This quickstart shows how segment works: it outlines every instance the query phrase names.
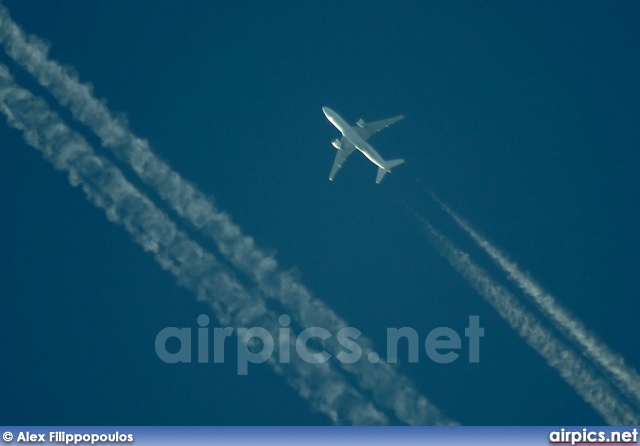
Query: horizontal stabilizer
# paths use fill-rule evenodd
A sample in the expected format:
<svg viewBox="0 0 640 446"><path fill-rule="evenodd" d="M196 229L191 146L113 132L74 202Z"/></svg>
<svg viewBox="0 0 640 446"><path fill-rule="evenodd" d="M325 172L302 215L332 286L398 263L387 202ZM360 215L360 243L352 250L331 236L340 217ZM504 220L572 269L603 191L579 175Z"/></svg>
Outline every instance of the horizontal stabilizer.
<svg viewBox="0 0 640 446"><path fill-rule="evenodd" d="M391 172L391 168L392 168L401 164L404 163L404 159L396 159L392 160L384 161L385 168L383 168L379 167L378 170L376 179L376 183L379 185L387 172Z"/></svg>
<svg viewBox="0 0 640 446"><path fill-rule="evenodd" d="M376 183L379 184L380 184L383 178L387 172L385 169L379 167L378 170L376 178Z"/></svg>
<svg viewBox="0 0 640 446"><path fill-rule="evenodd" d="M403 163L404 163L404 159L395 159L393 160L385 161L386 166L389 170L390 169Z"/></svg>

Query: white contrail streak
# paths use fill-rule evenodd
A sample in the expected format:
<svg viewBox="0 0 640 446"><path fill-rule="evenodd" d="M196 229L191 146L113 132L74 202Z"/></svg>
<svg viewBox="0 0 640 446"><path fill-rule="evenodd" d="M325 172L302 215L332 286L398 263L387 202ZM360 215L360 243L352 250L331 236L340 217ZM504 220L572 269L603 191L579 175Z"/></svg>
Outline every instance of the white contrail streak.
<svg viewBox="0 0 640 446"><path fill-rule="evenodd" d="M153 255L162 268L171 272L180 284L197 295L198 299L209 304L223 326L266 328L277 340L280 327L277 314L267 308L264 301L248 292L234 279L232 274L210 254L176 228L174 223L124 177L121 171L106 159L99 157L81 136L73 132L50 110L45 102L15 84L6 66L0 64L0 111L6 115L8 124L21 131L27 143L37 149L58 170L66 172L72 185L81 187L90 202L104 210L109 220L124 226L136 242ZM275 341L274 352L268 363L316 410L327 415L332 422L338 424L387 424L387 417L348 383L341 372L334 370L330 363L312 364L305 362L295 354L291 354L289 363L278 362L279 343ZM295 334L291 333L289 347L295 347Z"/></svg>
<svg viewBox="0 0 640 446"><path fill-rule="evenodd" d="M432 194L435 200L453 219L496 263L520 289L530 296L540 309L568 339L576 343L584 354L603 370L617 387L626 395L640 403L640 375L631 367L626 364L624 358L614 352L594 334L587 329L583 323L557 302L556 298L544 290L541 286L497 248L475 230L469 223L459 216L448 206Z"/></svg>
<svg viewBox="0 0 640 446"><path fill-rule="evenodd" d="M616 397L614 390L607 381L595 374L593 370L582 358L560 340L548 329L510 293L470 259L468 254L458 249L453 243L430 224L427 220L408 208L417 218L433 245L461 276L467 280L470 284L529 345L543 357L550 366L557 370L563 379L611 425L634 425L640 423L640 417L625 403Z"/></svg>
<svg viewBox="0 0 640 446"><path fill-rule="evenodd" d="M254 280L265 296L278 300L297 323L303 327L320 326L334 333L347 326L346 322L335 314L325 303L315 298L307 288L290 274L279 270L276 260L258 248L251 237L245 236L229 215L217 209L213 202L151 152L148 142L131 133L126 122L114 118L104 104L93 97L91 87L80 83L75 75L47 57L48 47L34 36L27 36L10 17L7 10L0 5L0 39L8 55L25 69L63 105L68 106L74 117L96 133L105 147L112 149L118 158L130 165L141 179L156 190L175 212L214 240L219 250L234 266ZM399 374L394 367L381 360L377 365L362 360L353 364L339 363L343 368L354 375L359 386L371 394L374 401L382 407L391 409L400 421L413 425L450 423L417 389L411 380ZM366 358L373 350L372 342L362 336L357 339ZM342 349L332 336L324 346L327 351L335 355Z"/></svg>

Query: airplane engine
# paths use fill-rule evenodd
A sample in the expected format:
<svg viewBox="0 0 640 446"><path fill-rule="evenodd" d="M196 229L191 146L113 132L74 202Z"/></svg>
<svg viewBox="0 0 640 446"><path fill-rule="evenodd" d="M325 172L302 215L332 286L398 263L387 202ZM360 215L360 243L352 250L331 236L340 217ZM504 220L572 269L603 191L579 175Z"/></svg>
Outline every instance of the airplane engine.
<svg viewBox="0 0 640 446"><path fill-rule="evenodd" d="M333 139L331 142L332 146L338 150L342 149L341 148L341 144L339 140L337 139Z"/></svg>

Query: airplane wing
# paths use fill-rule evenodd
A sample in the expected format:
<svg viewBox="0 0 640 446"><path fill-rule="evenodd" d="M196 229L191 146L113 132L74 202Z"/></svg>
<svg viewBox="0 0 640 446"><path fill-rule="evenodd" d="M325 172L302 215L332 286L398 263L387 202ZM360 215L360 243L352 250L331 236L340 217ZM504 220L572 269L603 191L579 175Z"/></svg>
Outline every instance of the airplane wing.
<svg viewBox="0 0 640 446"><path fill-rule="evenodd" d="M352 127L359 135L362 139L366 141L370 136L379 131L390 126L395 123L404 118L404 115L400 115L398 116L378 121L367 123L360 119L356 123L357 125Z"/></svg>
<svg viewBox="0 0 640 446"><path fill-rule="evenodd" d="M342 137L340 143L340 149L338 149L334 161L330 174L329 179L333 181L338 171L342 166L346 160L349 155L355 150L355 146L349 142L346 138Z"/></svg>

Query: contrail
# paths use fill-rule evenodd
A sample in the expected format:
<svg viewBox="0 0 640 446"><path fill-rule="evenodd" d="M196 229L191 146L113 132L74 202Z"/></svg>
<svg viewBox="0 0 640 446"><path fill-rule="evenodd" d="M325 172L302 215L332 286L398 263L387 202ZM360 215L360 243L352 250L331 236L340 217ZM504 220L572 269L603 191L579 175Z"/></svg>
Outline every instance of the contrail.
<svg viewBox="0 0 640 446"><path fill-rule="evenodd" d="M266 328L277 340L280 327L277 314L268 309L264 301L248 292L234 279L232 274L209 253L194 242L145 196L128 181L119 169L107 160L98 156L83 138L69 129L56 114L51 111L45 102L15 84L6 66L0 64L0 111L6 115L8 124L21 131L27 143L37 149L58 170L66 172L71 185L81 187L90 202L104 210L109 220L124 227L144 250L152 253L162 268L171 272L179 284L197 295L198 299L209 304L222 326ZM334 424L388 424L388 418L348 383L342 373L337 371L327 362L320 364L307 363L295 354L290 355L290 363L276 362L279 355L279 342L274 342L274 353L269 360L270 365L317 411L326 414ZM289 347L295 347L295 334L291 333Z"/></svg>
<svg viewBox="0 0 640 446"><path fill-rule="evenodd" d="M640 423L640 417L626 403L615 397L615 391L606 380L596 375L593 370L582 358L560 340L548 329L508 291L494 280L480 267L471 260L468 254L460 250L445 236L432 226L430 222L406 206L409 211L418 219L430 241L441 254L462 277L466 279L473 288L490 303L503 319L535 350L543 357L550 366L557 370L562 378L611 425L634 425Z"/></svg>
<svg viewBox="0 0 640 446"><path fill-rule="evenodd" d="M623 393L640 403L640 375L631 367L626 364L624 358L614 352L565 308L557 302L555 297L547 292L525 272L521 271L517 264L511 261L497 248L475 230L469 223L459 216L447 205L432 193L432 197L475 242L478 246L482 248L521 290L530 296L544 314L552 321L559 331L569 339L577 344L585 355L596 363L602 370Z"/></svg>
<svg viewBox="0 0 640 446"><path fill-rule="evenodd" d="M75 119L91 128L99 137L104 147L112 149L118 158L129 165L144 182L154 188L175 212L215 241L219 250L228 261L254 281L266 297L278 300L295 321L302 327L320 326L335 334L348 325L323 302L315 298L307 288L290 274L279 270L277 261L257 247L251 237L244 235L228 214L217 209L213 202L153 153L148 143L131 132L126 122L114 118L105 105L94 97L90 86L81 84L75 75L59 64L48 59L48 47L35 36L27 36L10 17L6 9L0 4L0 40L9 56L24 68L63 105L69 107ZM355 376L360 387L371 394L374 401L382 407L391 409L400 421L413 425L450 423L418 390L408 378L399 374L394 367L381 360L377 365L362 360L352 364L339 363L344 369ZM373 343L362 335L357 339L366 358L373 351ZM332 336L324 347L335 356L342 348Z"/></svg>

